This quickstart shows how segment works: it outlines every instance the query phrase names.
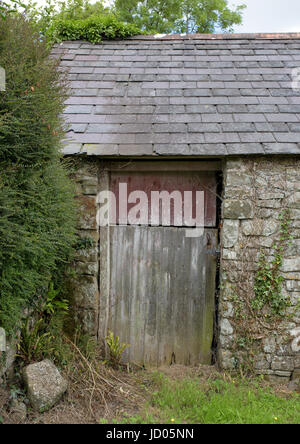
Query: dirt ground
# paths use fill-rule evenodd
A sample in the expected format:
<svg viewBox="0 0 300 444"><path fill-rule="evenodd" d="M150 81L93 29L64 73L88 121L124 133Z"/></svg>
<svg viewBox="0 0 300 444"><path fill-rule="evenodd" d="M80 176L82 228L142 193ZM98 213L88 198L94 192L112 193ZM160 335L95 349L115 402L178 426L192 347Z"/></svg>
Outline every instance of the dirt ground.
<svg viewBox="0 0 300 444"><path fill-rule="evenodd" d="M26 420L22 420L15 414L9 413L10 393L6 390L0 387L0 414L1 422L5 424L15 424L19 423L32 424L99 424L103 419L109 423L116 418L121 418L125 414L131 416L137 415L150 397L154 384L153 374L158 372L164 373L168 378L179 380L190 376L199 378L199 382L204 385L209 380L225 377L230 379L230 375L221 374L214 366L185 367L178 364L153 370L118 371L108 370L96 380L91 380L89 372L80 374L68 374L69 384L69 389L67 393L57 405L49 411L42 414L37 413L28 408L28 414ZM290 392L286 386L276 386L276 391L279 396L288 396Z"/></svg>

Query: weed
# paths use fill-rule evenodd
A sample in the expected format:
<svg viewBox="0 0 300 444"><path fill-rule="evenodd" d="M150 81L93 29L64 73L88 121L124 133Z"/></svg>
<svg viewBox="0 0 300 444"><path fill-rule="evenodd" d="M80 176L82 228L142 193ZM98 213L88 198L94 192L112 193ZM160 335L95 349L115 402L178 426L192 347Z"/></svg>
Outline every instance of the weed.
<svg viewBox="0 0 300 444"><path fill-rule="evenodd" d="M129 347L129 345L125 343L121 342L119 336L115 336L113 332L109 330L108 335L105 339L108 347L110 360L111 365L115 368L119 368L123 352Z"/></svg>

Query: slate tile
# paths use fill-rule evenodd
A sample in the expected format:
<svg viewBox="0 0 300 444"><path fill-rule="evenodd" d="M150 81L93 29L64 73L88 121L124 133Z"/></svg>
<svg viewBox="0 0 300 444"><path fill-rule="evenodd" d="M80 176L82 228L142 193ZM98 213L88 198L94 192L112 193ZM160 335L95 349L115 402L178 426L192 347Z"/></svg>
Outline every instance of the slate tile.
<svg viewBox="0 0 300 444"><path fill-rule="evenodd" d="M126 144L120 143L119 146L119 154L122 155L127 156L125 155L132 156L137 156L152 155L153 153L153 145L149 143L149 144L145 143L137 144Z"/></svg>
<svg viewBox="0 0 300 444"><path fill-rule="evenodd" d="M275 133L274 135L277 142L286 143L300 143L300 133L295 132L293 133Z"/></svg>
<svg viewBox="0 0 300 444"><path fill-rule="evenodd" d="M160 155L186 155L190 154L189 145L187 144L175 144L169 145L171 144L166 144L156 143L158 144L154 144L154 152Z"/></svg>
<svg viewBox="0 0 300 444"><path fill-rule="evenodd" d="M201 133L212 133L216 132L219 133L220 131L220 126L216 123L190 123L186 126L188 127L188 132L194 133L192 132Z"/></svg>
<svg viewBox="0 0 300 444"><path fill-rule="evenodd" d="M249 88L247 89L240 89L240 94L243 96L252 96L256 97L265 96L270 96L270 92L268 89L260 88Z"/></svg>
<svg viewBox="0 0 300 444"><path fill-rule="evenodd" d="M252 113L248 113L246 114L234 114L234 121L239 122L265 122L266 120L266 118L264 114L257 113L251 114Z"/></svg>
<svg viewBox="0 0 300 444"><path fill-rule="evenodd" d="M300 146L296 143L264 143L263 146L266 154L300 154Z"/></svg>
<svg viewBox="0 0 300 444"><path fill-rule="evenodd" d="M229 103L229 98L224 96L215 96L213 97L198 97L197 99L199 104L212 105L228 105ZM186 99L188 99L187 97Z"/></svg>
<svg viewBox="0 0 300 444"><path fill-rule="evenodd" d="M288 125L291 132L295 132L299 133L300 131L300 123L292 123Z"/></svg>
<svg viewBox="0 0 300 444"><path fill-rule="evenodd" d="M88 124L83 123L79 124L73 123L72 124L69 129L69 131L73 131L77 133L84 133L86 130L88 126Z"/></svg>
<svg viewBox="0 0 300 444"><path fill-rule="evenodd" d="M170 97L182 97L184 92L184 90L182 89L159 89L155 91L155 95L157 96ZM184 99L183 100L183 104L185 104Z"/></svg>
<svg viewBox="0 0 300 444"><path fill-rule="evenodd" d="M255 126L251 123L235 122L233 123L222 123L221 126L223 132L232 132L230 133L237 132L251 132L255 131Z"/></svg>
<svg viewBox="0 0 300 444"><path fill-rule="evenodd" d="M259 104L259 100L258 97L256 97L250 96L252 97L246 96L241 96L237 97L229 97L229 104L237 104L248 105Z"/></svg>
<svg viewBox="0 0 300 444"><path fill-rule="evenodd" d="M272 133L257 133L253 132L251 133L239 133L240 138L242 143L255 143L272 142L276 142Z"/></svg>
<svg viewBox="0 0 300 444"><path fill-rule="evenodd" d="M233 122L233 115L231 114L225 114L217 113L215 114L203 114L202 117L202 122L206 122L208 123L213 122L217 123L228 122Z"/></svg>
<svg viewBox="0 0 300 444"><path fill-rule="evenodd" d="M92 110L92 106L82 105L70 105L65 108L65 113L68 114L90 114Z"/></svg>
<svg viewBox="0 0 300 444"><path fill-rule="evenodd" d="M278 112L278 107L275 105L266 105L261 104L257 105L248 105L247 107L249 112L252 113L274 113Z"/></svg>
<svg viewBox="0 0 300 444"><path fill-rule="evenodd" d="M175 113L179 113L181 114L185 112L184 106L182 105L171 105L167 106L161 105L163 106L156 106L154 112L157 114L162 114Z"/></svg>
<svg viewBox="0 0 300 444"><path fill-rule="evenodd" d="M189 97L189 96L194 97L208 97L212 96L212 90L210 89L205 89L200 88L196 89L185 89L184 92L184 96Z"/></svg>
<svg viewBox="0 0 300 444"><path fill-rule="evenodd" d="M187 125L186 125L182 123L164 123L166 124L160 123L155 123L153 126L153 131L159 133L176 133L181 132L186 133L187 131Z"/></svg>
<svg viewBox="0 0 300 444"><path fill-rule="evenodd" d="M207 133L203 136L205 137L205 142L208 143L239 143L240 139L239 134L235 133L218 133L220 134L214 133Z"/></svg>
<svg viewBox="0 0 300 444"><path fill-rule="evenodd" d="M227 152L226 145L221 143L214 144L210 144L202 143L200 144L190 144L189 147L189 154L192 155L214 156L223 156L227 155Z"/></svg>
<svg viewBox="0 0 300 444"><path fill-rule="evenodd" d="M295 114L281 113L274 114L272 113L266 113L265 115L266 119L270 122L298 122L298 119L296 115Z"/></svg>
<svg viewBox="0 0 300 444"><path fill-rule="evenodd" d="M258 143L237 143L239 144L233 143L235 144L226 144L227 151L229 155L236 155L255 154L264 154L265 152L262 144Z"/></svg>
<svg viewBox="0 0 300 444"><path fill-rule="evenodd" d="M240 96L241 94L239 89L233 89L217 88L213 88L212 91L213 95L216 96L221 96L230 98L236 96Z"/></svg>
<svg viewBox="0 0 300 444"><path fill-rule="evenodd" d="M107 156L118 155L119 153L119 148L117 144L84 144L84 150L86 154L92 156L92 155L101 156Z"/></svg>
<svg viewBox="0 0 300 444"><path fill-rule="evenodd" d="M189 113L197 113L201 114L208 113L216 113L216 107L212 105L187 105L186 108L186 112ZM184 111L185 110L181 111L184 112Z"/></svg>
<svg viewBox="0 0 300 444"><path fill-rule="evenodd" d="M300 113L300 104L298 105L294 105L295 104L291 105L279 105L279 112L282 113Z"/></svg>
<svg viewBox="0 0 300 444"><path fill-rule="evenodd" d="M248 111L246 105L219 105L217 108L218 112L223 113L244 113Z"/></svg>

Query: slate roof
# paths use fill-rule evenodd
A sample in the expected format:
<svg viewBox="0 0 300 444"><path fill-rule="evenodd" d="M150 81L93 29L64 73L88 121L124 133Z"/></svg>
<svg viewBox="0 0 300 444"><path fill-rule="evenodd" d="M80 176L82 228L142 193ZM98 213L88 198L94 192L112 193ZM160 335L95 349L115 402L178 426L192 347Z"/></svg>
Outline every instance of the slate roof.
<svg viewBox="0 0 300 444"><path fill-rule="evenodd" d="M259 154L300 154L300 82L292 88L293 69L300 68L300 34L196 35L177 36L139 36L124 41L108 41L95 45L85 42L65 42L54 47L53 53L61 58L61 66L68 69L71 91L71 95L66 104L65 118L70 127L64 153L109 156L217 156Z"/></svg>

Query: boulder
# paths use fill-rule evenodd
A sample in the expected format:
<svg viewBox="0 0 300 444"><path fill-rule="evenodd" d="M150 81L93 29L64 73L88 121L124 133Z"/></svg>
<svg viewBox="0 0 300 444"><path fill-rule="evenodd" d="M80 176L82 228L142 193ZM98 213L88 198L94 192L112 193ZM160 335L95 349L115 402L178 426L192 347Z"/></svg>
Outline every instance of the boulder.
<svg viewBox="0 0 300 444"><path fill-rule="evenodd" d="M28 366L24 369L24 379L27 389L28 397L33 408L37 411L42 412L48 410L58 402L67 389L67 381L62 376L57 368L51 361L46 359L38 363L32 364Z"/></svg>

